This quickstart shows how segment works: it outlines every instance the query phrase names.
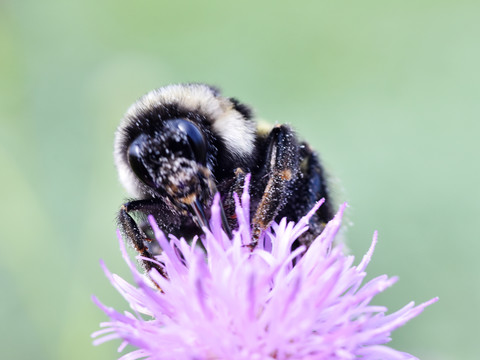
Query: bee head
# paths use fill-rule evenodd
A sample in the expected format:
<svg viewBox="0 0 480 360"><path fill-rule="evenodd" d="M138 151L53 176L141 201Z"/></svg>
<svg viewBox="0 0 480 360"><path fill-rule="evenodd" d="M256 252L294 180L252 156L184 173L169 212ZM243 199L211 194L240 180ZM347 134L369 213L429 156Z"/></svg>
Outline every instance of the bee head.
<svg viewBox="0 0 480 360"><path fill-rule="evenodd" d="M210 182L210 171L207 167L207 141L200 127L189 120L180 118L163 121L161 128L148 133L144 132L139 134L128 146L128 163L135 176L156 196L166 195L177 207L184 208L190 205L196 200L203 201L210 196L209 191L211 187Z"/></svg>

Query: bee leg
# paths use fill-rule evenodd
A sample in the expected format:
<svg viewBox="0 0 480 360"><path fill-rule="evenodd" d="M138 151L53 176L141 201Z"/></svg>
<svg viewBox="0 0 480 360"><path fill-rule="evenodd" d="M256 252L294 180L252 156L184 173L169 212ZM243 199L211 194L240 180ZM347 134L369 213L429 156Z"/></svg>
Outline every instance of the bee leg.
<svg viewBox="0 0 480 360"><path fill-rule="evenodd" d="M237 168L235 171L235 182L232 188L235 193L240 197L242 195L245 181L246 174L241 168Z"/></svg>
<svg viewBox="0 0 480 360"><path fill-rule="evenodd" d="M162 266L158 265L158 262L150 250L147 244L153 241L147 237L144 231L141 230L130 214L130 212L135 211L148 212L149 208L154 209L155 204L153 204L151 200L135 200L137 201L128 202L122 205L118 217L118 221L121 228L122 232L126 237L128 241L144 259L140 261L147 273L150 269L155 268L162 276L167 277L166 271ZM149 261L150 258L153 261Z"/></svg>
<svg viewBox="0 0 480 360"><path fill-rule="evenodd" d="M237 168L234 173L234 175L227 184L227 185L220 189L219 190L222 195L223 204L223 208L225 213L225 220L227 224L230 229L235 230L238 228L237 216L235 211L235 207L234 194L236 193L240 199L241 198L245 181L246 174L244 170L240 168ZM233 237L229 235L230 239Z"/></svg>
<svg viewBox="0 0 480 360"><path fill-rule="evenodd" d="M266 159L264 167L260 173L261 177L267 179L266 186L252 222L252 242L249 246L253 249L257 244L262 233L271 223L275 219L286 203L292 190L290 188L297 178L299 173L299 146L295 139L293 132L288 126L282 125L274 127L267 139Z"/></svg>

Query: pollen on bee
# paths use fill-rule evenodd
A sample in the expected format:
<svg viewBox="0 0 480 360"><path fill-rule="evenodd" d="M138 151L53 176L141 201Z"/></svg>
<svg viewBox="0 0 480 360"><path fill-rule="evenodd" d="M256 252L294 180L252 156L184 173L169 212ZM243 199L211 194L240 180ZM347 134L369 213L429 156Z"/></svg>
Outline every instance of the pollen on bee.
<svg viewBox="0 0 480 360"><path fill-rule="evenodd" d="M284 170L280 172L280 176L282 180L287 181L291 180L292 178L292 173L290 169L284 169Z"/></svg>
<svg viewBox="0 0 480 360"><path fill-rule="evenodd" d="M181 202L187 205L191 205L196 199L196 194L194 193L192 193L180 199Z"/></svg>

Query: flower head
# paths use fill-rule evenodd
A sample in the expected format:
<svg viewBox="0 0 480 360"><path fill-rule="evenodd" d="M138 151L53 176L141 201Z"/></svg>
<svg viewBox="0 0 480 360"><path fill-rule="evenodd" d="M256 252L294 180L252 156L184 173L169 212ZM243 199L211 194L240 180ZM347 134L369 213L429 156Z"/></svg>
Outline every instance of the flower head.
<svg viewBox="0 0 480 360"><path fill-rule="evenodd" d="M415 359L410 355L383 345L390 341L391 332L422 312L424 308L437 300L436 298L415 307L413 302L387 316L385 307L369 305L373 297L395 283L396 279L380 276L362 285L377 239L375 232L371 247L358 265L353 265L354 257L345 255L342 246L334 243L346 205L342 205L339 211L308 249L302 246L292 251L292 244L308 227L308 220L321 204L321 202L296 224L283 220L271 227L253 251L247 246L251 241L248 186L248 179L241 200L235 197L239 228L230 240L222 229L218 194L211 209L210 231L204 228L205 234L190 244L185 240L170 236L168 240L151 217L150 221L163 252L157 259L163 263L169 279L163 277L154 269L148 275L163 291L153 288L148 279L137 271L135 265L131 262L121 241L122 253L132 272L136 286L132 285L103 267L108 278L130 305L132 312L121 313L102 304L94 297L95 302L112 320L101 324L105 328L94 333L96 345L115 338L123 339L119 352L128 344L138 349L122 356L122 360L141 359L303 359ZM197 246L199 240L204 248Z"/></svg>

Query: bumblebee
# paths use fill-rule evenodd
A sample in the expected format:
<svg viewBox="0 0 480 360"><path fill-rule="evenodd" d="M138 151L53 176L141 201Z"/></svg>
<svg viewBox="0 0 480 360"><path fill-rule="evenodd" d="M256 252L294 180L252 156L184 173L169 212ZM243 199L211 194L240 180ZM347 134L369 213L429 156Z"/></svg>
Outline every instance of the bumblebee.
<svg viewBox="0 0 480 360"><path fill-rule="evenodd" d="M214 195L219 191L221 198L222 227L230 237L237 226L233 193L241 193L246 174L251 173L250 189L251 203L252 249L272 222L285 217L296 222L308 212L319 199L325 198L325 202L311 219L309 230L297 241L307 246L323 229L325 225L333 216L324 172L317 155L306 142L300 142L291 128L286 125L277 125L269 129L257 125L250 108L235 99L222 96L217 88L203 84L176 84L153 90L142 97L128 109L116 132L114 157L120 180L133 199L123 204L118 215L118 221L122 232L143 258L142 263L146 270L155 268L166 277L165 270L152 259L162 251L149 235L149 230L145 217L151 214L164 232L188 238L201 233L201 228L209 226L209 209Z"/></svg>

